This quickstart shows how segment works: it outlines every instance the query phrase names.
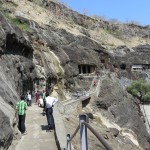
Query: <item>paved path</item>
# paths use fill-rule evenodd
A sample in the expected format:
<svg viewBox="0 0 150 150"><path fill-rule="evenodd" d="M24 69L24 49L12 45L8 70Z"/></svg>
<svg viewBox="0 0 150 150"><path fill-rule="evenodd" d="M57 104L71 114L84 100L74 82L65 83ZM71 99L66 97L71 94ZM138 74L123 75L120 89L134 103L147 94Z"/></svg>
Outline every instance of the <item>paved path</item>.
<svg viewBox="0 0 150 150"><path fill-rule="evenodd" d="M47 128L47 123L46 116L43 116L42 113L42 108L38 107L37 105L33 104L32 106L28 108L26 116L26 125L27 135L23 135L17 146L15 150L58 150L57 146L56 145L54 134L54 131L50 132L46 132Z"/></svg>
<svg viewBox="0 0 150 150"><path fill-rule="evenodd" d="M150 135L150 105L142 105L141 108L142 111L146 120L145 125L146 123L147 130Z"/></svg>

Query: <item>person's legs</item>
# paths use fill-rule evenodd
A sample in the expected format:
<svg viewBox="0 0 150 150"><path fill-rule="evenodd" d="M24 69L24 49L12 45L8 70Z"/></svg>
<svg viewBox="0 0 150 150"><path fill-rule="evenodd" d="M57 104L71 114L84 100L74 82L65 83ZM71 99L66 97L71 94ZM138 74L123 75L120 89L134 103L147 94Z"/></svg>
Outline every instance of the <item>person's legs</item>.
<svg viewBox="0 0 150 150"><path fill-rule="evenodd" d="M43 112L47 111L46 110L46 101L43 100L43 106L44 104L43 108Z"/></svg>
<svg viewBox="0 0 150 150"><path fill-rule="evenodd" d="M25 125L25 116L27 115L22 115L21 118L21 131L23 134L26 130Z"/></svg>
<svg viewBox="0 0 150 150"><path fill-rule="evenodd" d="M55 127L53 115L52 113L52 129L56 128Z"/></svg>
<svg viewBox="0 0 150 150"><path fill-rule="evenodd" d="M29 106L31 106L32 102L32 100L29 100Z"/></svg>
<svg viewBox="0 0 150 150"><path fill-rule="evenodd" d="M27 104L29 107L29 100L27 98Z"/></svg>
<svg viewBox="0 0 150 150"><path fill-rule="evenodd" d="M21 132L22 132L21 129L22 131L21 124L21 118L22 118L20 114L18 117L19 121L18 119L18 127L20 131Z"/></svg>
<svg viewBox="0 0 150 150"><path fill-rule="evenodd" d="M54 127L54 122L52 112L53 114L53 109L51 108L47 108L46 111L47 120L49 129L53 129Z"/></svg>
<svg viewBox="0 0 150 150"><path fill-rule="evenodd" d="M50 129L54 129L54 122L53 113L51 113L50 116Z"/></svg>
<svg viewBox="0 0 150 150"><path fill-rule="evenodd" d="M38 97L37 101L38 107L39 105L39 99Z"/></svg>
<svg viewBox="0 0 150 150"><path fill-rule="evenodd" d="M49 108L46 108L46 112L47 122L49 126L49 117L50 113L49 112Z"/></svg>

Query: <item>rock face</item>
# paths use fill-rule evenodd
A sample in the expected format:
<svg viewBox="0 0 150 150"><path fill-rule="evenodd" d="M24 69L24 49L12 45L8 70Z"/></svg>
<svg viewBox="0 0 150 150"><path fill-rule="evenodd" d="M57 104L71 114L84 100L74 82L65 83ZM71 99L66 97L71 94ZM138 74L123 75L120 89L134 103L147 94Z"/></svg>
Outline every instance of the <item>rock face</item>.
<svg viewBox="0 0 150 150"><path fill-rule="evenodd" d="M84 87L89 88L93 78L84 78L82 74L94 76L96 72L101 76L107 72L112 73L116 73L116 76L120 78L123 76L130 79L133 77L140 77L131 72L131 64L150 64L149 55L150 44L146 38L149 27L142 27L138 26L124 25L126 28L122 29L118 26L109 22L95 19L77 13L60 4L55 3L51 1L28 1L24 0L20 1L14 0L13 2L7 1L1 1L0 26L0 109L0 149L7 149L18 134L16 130L17 126L17 117L15 109L15 105L18 100L20 95L26 93L29 89L33 94L37 87L42 89L42 85L38 84L42 80L44 80L46 84L43 88L56 92L59 99L64 100L66 99L65 95L63 91L68 89L71 93L77 90L83 90ZM146 149L149 147L149 138L142 120L139 116L138 109L134 102L133 98L126 93L120 86L118 80L113 81L114 78L106 78L102 83L100 94L98 98L96 98L96 105L109 119L115 121L122 128L130 129L136 133L140 145ZM129 48L129 45L120 45L120 43L130 42L128 41L120 41L125 40L124 36L134 38L135 34L131 34L131 30L136 28L137 33L146 41L144 45L138 45ZM112 30L112 35L106 35L105 30ZM119 31L120 35L116 40L116 37L115 31ZM109 37L114 40L114 43L109 43ZM128 35L124 34L128 30Z"/></svg>
<svg viewBox="0 0 150 150"><path fill-rule="evenodd" d="M11 144L13 139L16 139L18 134L16 129L17 127L17 114L15 110L15 106L17 101L19 100L19 96L29 90L33 91L33 84L32 84L35 73L33 73L34 67L34 65L32 61L33 55L33 49L29 43L26 40L22 34L21 30L17 28L13 28L5 19L1 14L0 18L1 22L1 28L0 32L2 33L0 36L1 41L0 46L0 65L1 63L0 70L0 104L1 102L0 109L1 113L0 114L0 149L8 149L8 148Z"/></svg>
<svg viewBox="0 0 150 150"><path fill-rule="evenodd" d="M110 120L118 125L125 130L125 129L129 131L129 130L133 131L136 135L135 134L135 139L137 138L141 147L144 147L144 149L149 149L150 145L149 140L150 140L150 136L149 135L145 129L145 125L143 124L143 120L139 114L140 110L139 106L134 104L136 103L136 102L133 97L123 90L122 86L118 84L117 79L112 80L112 78L111 77L107 77L102 81L101 90L98 98L95 102L97 107L99 108L100 112Z"/></svg>
<svg viewBox="0 0 150 150"><path fill-rule="evenodd" d="M145 64L149 65L149 61L150 61L149 57L150 53L150 45L146 44L147 45L140 45L136 47L135 48L134 46L132 50L127 48L128 47L123 47L118 49L120 52L121 53L115 53L117 54L113 57L112 58L112 62L114 66L120 70L120 72L125 72L129 74L128 78L132 78L130 77L134 74L132 74L131 69L132 65L136 64L140 65ZM122 54L121 52L122 50L123 52Z"/></svg>
<svg viewBox="0 0 150 150"><path fill-rule="evenodd" d="M3 149L8 149L13 139L13 134L16 127L16 114L14 108L15 103L17 102L17 98L18 96L16 92L12 86L12 84L11 80L8 79L10 78L7 78L6 74L3 73L5 72L2 67L1 65L0 70L1 73L0 78L0 97L0 142L0 148Z"/></svg>

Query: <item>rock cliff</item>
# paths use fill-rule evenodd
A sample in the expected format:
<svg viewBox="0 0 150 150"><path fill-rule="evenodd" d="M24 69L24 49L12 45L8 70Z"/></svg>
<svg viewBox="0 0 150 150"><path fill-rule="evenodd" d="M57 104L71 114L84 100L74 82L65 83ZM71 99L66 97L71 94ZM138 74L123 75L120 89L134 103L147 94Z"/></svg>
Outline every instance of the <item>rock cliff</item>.
<svg viewBox="0 0 150 150"><path fill-rule="evenodd" d="M102 81L102 82L98 97L94 97L91 107L98 108L97 111L102 113L108 119L129 131L133 132L141 148L149 150L150 144L150 140L143 121L139 114L138 106L134 103L134 99L126 93L125 88L118 82L123 77L129 79L137 79L141 77L140 73L131 72L132 65L137 64L150 64L149 54L150 54L149 26L143 27L131 24L120 24L112 23L98 19L79 14L69 9L62 4L51 1L32 1L24 0L20 1L16 0L12 1L7 1L1 0L0 3L0 73L0 143L0 149L8 149L14 139L18 139L19 134L17 130L17 117L15 109L15 105L18 100L20 95L26 93L29 89L33 95L35 90L44 88L56 92L59 99L66 100L67 98L64 91L70 91L70 93L90 87L92 80L91 76L95 75L96 72L100 76L105 75L109 76ZM84 75L89 76L89 78L84 78ZM116 149L117 145L118 144L114 144Z"/></svg>

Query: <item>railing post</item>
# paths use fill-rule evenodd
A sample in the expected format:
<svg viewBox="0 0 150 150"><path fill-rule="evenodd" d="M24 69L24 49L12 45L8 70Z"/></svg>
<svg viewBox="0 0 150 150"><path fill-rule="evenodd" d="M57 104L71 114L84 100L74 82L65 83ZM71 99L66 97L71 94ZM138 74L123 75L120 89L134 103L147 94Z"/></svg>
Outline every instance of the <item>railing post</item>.
<svg viewBox="0 0 150 150"><path fill-rule="evenodd" d="M70 134L67 134L67 150L71 150L71 142L72 141L68 142L70 139Z"/></svg>
<svg viewBox="0 0 150 150"><path fill-rule="evenodd" d="M81 123L84 122L88 122L88 117L85 113L84 115L80 115L79 117L80 123L80 138L81 150L88 150L88 146L87 133L87 127L83 124Z"/></svg>

